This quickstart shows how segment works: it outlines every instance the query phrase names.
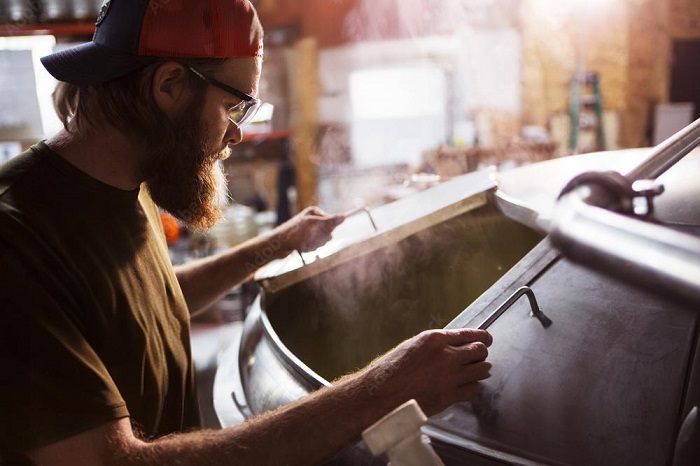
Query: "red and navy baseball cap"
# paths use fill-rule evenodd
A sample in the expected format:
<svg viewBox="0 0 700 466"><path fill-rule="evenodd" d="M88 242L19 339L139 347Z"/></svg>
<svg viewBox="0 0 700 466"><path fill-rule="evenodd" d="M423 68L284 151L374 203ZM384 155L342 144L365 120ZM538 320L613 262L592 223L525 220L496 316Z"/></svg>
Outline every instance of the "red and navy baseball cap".
<svg viewBox="0 0 700 466"><path fill-rule="evenodd" d="M92 41L41 58L43 65L58 80L80 85L98 84L123 76L144 66L159 58L226 58L263 56L263 32L257 13L249 0L105 0L96 22L96 28Z"/></svg>

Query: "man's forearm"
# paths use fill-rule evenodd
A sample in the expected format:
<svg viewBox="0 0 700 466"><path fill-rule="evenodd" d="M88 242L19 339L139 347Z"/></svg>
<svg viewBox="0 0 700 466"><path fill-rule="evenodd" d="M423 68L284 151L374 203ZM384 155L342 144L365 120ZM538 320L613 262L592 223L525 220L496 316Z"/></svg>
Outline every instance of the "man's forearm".
<svg viewBox="0 0 700 466"><path fill-rule="evenodd" d="M217 255L180 266L174 269L191 313L195 314L221 298L229 290L249 277L259 268L275 259L284 257L295 249L306 251L314 250L330 240L332 231L345 219L342 215L330 216L316 207L309 207L272 231L252 239L238 246Z"/></svg>
<svg viewBox="0 0 700 466"><path fill-rule="evenodd" d="M273 234L259 236L218 254L175 267L175 273L190 311L193 315L211 305L227 293L230 289L246 280L259 268L273 260L288 254L280 240Z"/></svg>
<svg viewBox="0 0 700 466"><path fill-rule="evenodd" d="M128 418L124 418L29 452L30 459L45 466L71 466L78 464L128 466L182 465L248 465L317 464L359 438L362 430L410 398L415 399L428 416L437 413L456 402L475 399L479 392L478 381L488 378L491 365L485 360L492 338L485 331L470 329L426 331L402 343L358 373L340 380L332 387L322 389L297 402L232 428L216 431L204 431L173 435L150 443L135 438Z"/></svg>
<svg viewBox="0 0 700 466"><path fill-rule="evenodd" d="M146 466L167 464L180 465L252 465L307 465L318 464L354 441L359 440L361 431L402 402L396 396L376 396L360 378L353 377L331 388L324 388L304 400L251 420L239 426L218 431L207 431L178 435L141 445L138 449L123 449L127 453L118 464Z"/></svg>

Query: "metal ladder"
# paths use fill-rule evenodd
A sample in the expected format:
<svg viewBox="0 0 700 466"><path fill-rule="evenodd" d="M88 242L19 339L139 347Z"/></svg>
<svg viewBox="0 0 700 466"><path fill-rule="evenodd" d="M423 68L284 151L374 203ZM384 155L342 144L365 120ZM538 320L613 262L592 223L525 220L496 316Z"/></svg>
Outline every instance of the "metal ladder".
<svg viewBox="0 0 700 466"><path fill-rule="evenodd" d="M593 71L579 73L570 81L569 109L571 125L569 148L573 153L588 152L587 148L581 147L581 133L586 132L594 132L595 143L592 151L606 150L603 123L603 107L601 90L598 73Z"/></svg>

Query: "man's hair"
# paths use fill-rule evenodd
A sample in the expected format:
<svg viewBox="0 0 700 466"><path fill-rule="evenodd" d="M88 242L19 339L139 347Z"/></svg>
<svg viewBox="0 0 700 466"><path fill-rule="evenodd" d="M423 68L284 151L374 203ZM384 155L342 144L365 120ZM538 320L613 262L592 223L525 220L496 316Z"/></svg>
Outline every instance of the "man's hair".
<svg viewBox="0 0 700 466"><path fill-rule="evenodd" d="M157 105L153 97L152 89L153 77L159 66L170 60L162 58L138 70L119 78L95 85L81 86L64 82L59 82L53 94L54 107L66 131L83 135L105 124L115 127L133 137L147 141L155 125L161 125L167 117ZM184 66L191 66L206 75L212 74L228 60L225 58L209 58L205 59L178 59ZM195 93L203 92L207 83L188 72L188 84Z"/></svg>

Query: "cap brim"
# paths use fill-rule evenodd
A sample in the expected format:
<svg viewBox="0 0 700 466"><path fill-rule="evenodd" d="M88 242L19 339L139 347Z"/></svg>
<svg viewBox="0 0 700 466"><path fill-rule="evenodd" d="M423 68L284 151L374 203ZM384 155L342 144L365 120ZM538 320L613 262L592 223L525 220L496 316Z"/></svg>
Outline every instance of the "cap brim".
<svg viewBox="0 0 700 466"><path fill-rule="evenodd" d="M88 85L97 84L121 77L154 61L155 57L143 57L130 54L97 44L93 42L89 42L41 58L41 62L50 74L61 81L79 85Z"/></svg>

